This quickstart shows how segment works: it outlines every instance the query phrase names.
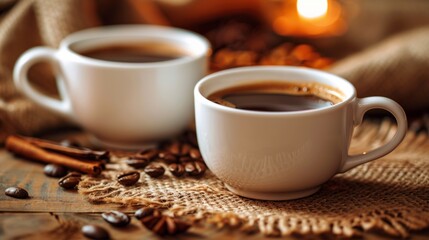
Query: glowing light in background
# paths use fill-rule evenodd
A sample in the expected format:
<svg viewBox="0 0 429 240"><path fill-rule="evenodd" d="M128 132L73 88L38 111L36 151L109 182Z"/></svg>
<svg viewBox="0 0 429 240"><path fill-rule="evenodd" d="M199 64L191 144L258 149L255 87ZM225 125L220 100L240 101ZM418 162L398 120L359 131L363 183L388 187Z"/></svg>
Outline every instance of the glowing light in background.
<svg viewBox="0 0 429 240"><path fill-rule="evenodd" d="M300 16L306 18L312 19L314 18L318 18L323 16L327 14L328 8L328 0L298 0L297 3L297 10Z"/></svg>
<svg viewBox="0 0 429 240"><path fill-rule="evenodd" d="M289 36L314 37L321 37L338 36L344 33L347 28L347 24L345 20L345 15L342 10L342 7L339 0L280 0L284 4L274 10L273 18L272 22L273 30L280 35Z"/></svg>

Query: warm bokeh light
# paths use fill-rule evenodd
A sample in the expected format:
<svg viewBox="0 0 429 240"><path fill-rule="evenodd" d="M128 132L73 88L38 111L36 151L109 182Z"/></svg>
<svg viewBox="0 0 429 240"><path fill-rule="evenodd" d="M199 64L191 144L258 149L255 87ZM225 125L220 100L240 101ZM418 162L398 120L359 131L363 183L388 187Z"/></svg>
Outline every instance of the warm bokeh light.
<svg viewBox="0 0 429 240"><path fill-rule="evenodd" d="M275 32L281 35L290 36L313 37L322 37L337 36L343 34L347 28L346 22L344 21L345 15L342 10L342 6L338 0L282 0L282 6L278 8L274 15L272 22L272 25Z"/></svg>
<svg viewBox="0 0 429 240"><path fill-rule="evenodd" d="M323 16L327 13L328 9L328 0L297 0L297 10L300 16L306 18L312 19L313 18L318 18Z"/></svg>

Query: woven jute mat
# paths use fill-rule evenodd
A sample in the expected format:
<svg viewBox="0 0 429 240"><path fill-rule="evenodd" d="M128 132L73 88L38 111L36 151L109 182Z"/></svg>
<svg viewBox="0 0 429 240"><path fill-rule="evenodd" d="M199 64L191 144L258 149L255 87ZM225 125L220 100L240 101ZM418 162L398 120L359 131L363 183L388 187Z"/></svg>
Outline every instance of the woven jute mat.
<svg viewBox="0 0 429 240"><path fill-rule="evenodd" d="M79 184L79 190L91 203L114 203L139 206L152 206L166 208L174 214L187 216L200 221L214 223L219 227L234 227L243 231L259 230L263 234L271 236L285 236L293 234L309 234L313 235L326 234L349 237L358 236L365 231L379 231L394 236L407 237L412 230L419 230L429 227L429 139L426 133L418 134L410 131L400 146L392 153L380 159L360 166L344 174L338 175L323 185L320 191L309 197L288 201L258 201L237 196L228 191L222 182L209 172L202 178L177 178L167 174L159 179L153 179L143 173L137 185L125 188L114 180L119 171L130 170L121 158L115 158L100 177L87 177ZM396 125L386 119L380 123L366 122L355 130L351 149L351 153L359 153L381 145L387 141L396 132Z"/></svg>

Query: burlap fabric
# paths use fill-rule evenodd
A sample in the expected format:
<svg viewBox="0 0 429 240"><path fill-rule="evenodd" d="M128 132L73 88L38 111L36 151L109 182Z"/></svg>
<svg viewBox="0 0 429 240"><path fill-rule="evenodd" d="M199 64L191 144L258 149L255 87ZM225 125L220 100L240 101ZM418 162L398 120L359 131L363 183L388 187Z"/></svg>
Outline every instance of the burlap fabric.
<svg viewBox="0 0 429 240"><path fill-rule="evenodd" d="M330 71L343 77L352 82L356 88L359 97L378 95L388 97L395 100L408 110L413 110L426 109L429 105L429 67L429 27L425 27L406 32L392 37L364 51L357 53L338 62L334 65Z"/></svg>
<svg viewBox="0 0 429 240"><path fill-rule="evenodd" d="M407 237L411 231L429 228L429 140L426 134L418 134L410 131L403 142L395 151L379 160L360 166L325 183L319 192L309 197L290 201L260 201L247 199L234 195L225 188L222 182L210 173L199 179L174 177L168 174L160 179L150 178L142 172L141 177L136 186L124 187L116 182L116 176L120 171L131 170L120 158L116 158L98 178L86 177L79 185L79 193L83 194L91 203L114 203L138 206L151 206L167 208L173 214L183 215L205 222L210 222L219 227L227 226L245 231L258 230L269 236L282 236L294 234L308 234L312 235L325 234L350 237L359 235L364 231L377 230L393 236ZM365 123L355 130L350 152L359 153L380 145L387 141L396 132L396 126L389 121L385 121L380 124Z"/></svg>
<svg viewBox="0 0 429 240"><path fill-rule="evenodd" d="M12 133L18 133L29 135L41 132L45 130L67 125L67 121L37 106L19 93L14 86L12 77L14 64L20 55L26 50L35 46L45 45L53 47L57 47L61 39L72 32L95 25L92 21L88 21L83 17L78 17L82 12L82 2L70 0L59 1L45 0L41 1L27 0L22 0L17 3L3 18L0 24L0 143L3 142L6 136ZM31 73L30 78L37 87L48 94L54 95L56 92L55 81L51 78L52 74L46 66L40 66Z"/></svg>
<svg viewBox="0 0 429 240"><path fill-rule="evenodd" d="M12 75L14 65L18 57L26 50L34 46L43 45L57 47L62 39L69 34L80 29L106 24L129 23L144 23L171 24L169 20L160 15L161 11L148 1L128 0L124 1L66 0L57 1L53 0L20 0L7 13L2 13L0 27L0 144L6 136L12 133L31 135L50 129L59 127L68 124L65 120L37 106L18 93L13 84ZM425 27L393 38L380 43L372 48L340 61L335 65L331 71L350 80L356 87L360 96L380 95L390 97L397 101L409 110L420 110L429 106L429 86L428 82L429 78L429 36L429 28ZM41 67L30 76L36 86L47 93L56 94L55 81L46 67ZM396 21L401 19L392 19L392 14L381 18ZM367 31L363 28L361 32Z"/></svg>

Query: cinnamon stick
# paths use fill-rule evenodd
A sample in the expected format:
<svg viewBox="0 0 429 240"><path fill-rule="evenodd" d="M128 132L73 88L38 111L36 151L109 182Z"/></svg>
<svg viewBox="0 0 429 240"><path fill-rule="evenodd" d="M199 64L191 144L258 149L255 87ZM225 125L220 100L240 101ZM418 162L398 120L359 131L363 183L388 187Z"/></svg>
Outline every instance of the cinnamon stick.
<svg viewBox="0 0 429 240"><path fill-rule="evenodd" d="M12 135L7 138L5 145L6 149L20 156L28 158L34 160L46 163L51 163L60 165L85 173L93 175L97 175L101 173L102 169L102 164L98 162L84 162L74 158L47 151L33 144L21 137Z"/></svg>
<svg viewBox="0 0 429 240"><path fill-rule="evenodd" d="M30 143L46 150L55 152L60 154L69 156L75 158L92 161L107 161L109 157L109 151L95 151L87 148L83 148L67 147L51 141L36 138L26 137L19 136L24 140Z"/></svg>

